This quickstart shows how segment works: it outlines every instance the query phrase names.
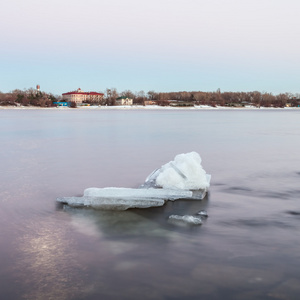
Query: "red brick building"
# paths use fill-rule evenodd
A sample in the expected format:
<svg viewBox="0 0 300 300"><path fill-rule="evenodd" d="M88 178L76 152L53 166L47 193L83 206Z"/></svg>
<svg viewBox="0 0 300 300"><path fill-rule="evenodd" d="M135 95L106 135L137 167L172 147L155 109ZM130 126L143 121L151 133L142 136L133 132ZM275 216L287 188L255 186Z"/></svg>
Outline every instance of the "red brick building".
<svg viewBox="0 0 300 300"><path fill-rule="evenodd" d="M100 102L103 98L104 94L103 93L93 92L84 92L79 88L75 91L73 91L65 93L62 94L63 101L70 102L75 102L76 104L81 103L85 101L90 102Z"/></svg>

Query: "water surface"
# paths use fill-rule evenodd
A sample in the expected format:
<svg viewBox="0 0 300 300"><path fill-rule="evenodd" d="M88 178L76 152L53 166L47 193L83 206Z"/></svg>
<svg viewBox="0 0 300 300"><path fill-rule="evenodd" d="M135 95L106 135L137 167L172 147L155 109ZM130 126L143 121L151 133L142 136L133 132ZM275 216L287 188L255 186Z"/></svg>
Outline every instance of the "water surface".
<svg viewBox="0 0 300 300"><path fill-rule="evenodd" d="M0 208L0 292L5 299L201 299L297 299L300 292L299 278L300 248L299 230L300 226L299 183L300 176L299 151L300 145L299 128L300 110L110 110L106 109L86 110L73 109L43 110L0 110L1 173ZM169 202L165 207L121 212L100 211L57 206L55 199L60 196L80 196L86 187L138 187L151 171L174 158L176 154L196 151L201 155L204 169L213 176L210 191L204 201L183 201ZM205 208L209 216L201 226L184 226L168 222L168 216L172 214L194 214Z"/></svg>

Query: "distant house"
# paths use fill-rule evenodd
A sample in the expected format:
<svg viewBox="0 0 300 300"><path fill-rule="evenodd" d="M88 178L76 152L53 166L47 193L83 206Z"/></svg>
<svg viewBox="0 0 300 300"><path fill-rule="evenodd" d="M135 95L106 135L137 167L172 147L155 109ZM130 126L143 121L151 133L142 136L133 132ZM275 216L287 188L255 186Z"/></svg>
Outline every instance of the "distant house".
<svg viewBox="0 0 300 300"><path fill-rule="evenodd" d="M133 103L133 99L123 96L122 97L118 97L116 100L116 105L132 105Z"/></svg>
<svg viewBox="0 0 300 300"><path fill-rule="evenodd" d="M169 100L169 105L173 107L190 107L194 106L194 103L192 102L183 101L173 100Z"/></svg>
<svg viewBox="0 0 300 300"><path fill-rule="evenodd" d="M151 100L145 100L144 103L144 105L157 105L157 101Z"/></svg>
<svg viewBox="0 0 300 300"><path fill-rule="evenodd" d="M103 98L104 94L103 93L91 92L84 92L79 88L75 91L73 91L65 93L62 94L63 101L70 102L74 102L77 104L84 102L100 102Z"/></svg>

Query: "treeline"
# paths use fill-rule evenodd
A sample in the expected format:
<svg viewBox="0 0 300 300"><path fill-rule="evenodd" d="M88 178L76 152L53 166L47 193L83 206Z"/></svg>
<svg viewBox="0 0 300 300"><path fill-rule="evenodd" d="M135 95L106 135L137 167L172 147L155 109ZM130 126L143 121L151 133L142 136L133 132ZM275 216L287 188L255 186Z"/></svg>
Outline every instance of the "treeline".
<svg viewBox="0 0 300 300"><path fill-rule="evenodd" d="M262 93L258 91L248 92L222 92L218 90L214 92L206 92L198 91L186 92L188 91L162 93L151 91L147 92L147 94L143 91L134 93L129 90L119 93L118 93L116 89L106 89L106 96L105 100L109 103L113 103L116 98L120 96L124 96L133 99L133 103L139 105L143 105L146 103L153 102L158 105L164 106L171 105L181 106L204 105L215 107L216 106L243 106L250 105L258 107L283 107L287 106L298 107L300 104L300 94L283 93L276 95L266 92Z"/></svg>
<svg viewBox="0 0 300 300"><path fill-rule="evenodd" d="M188 91L163 93L152 91L148 91L146 94L144 91L134 92L127 90L119 93L115 88L105 89L104 98L99 102L90 104L105 105L115 105L118 97L125 97L133 99L133 104L138 105L145 105L154 104L162 106L169 106L167 105L180 106L207 105L212 107L221 106L230 106L234 107L239 106L245 106L250 105L258 107L283 107L287 106L296 107L300 107L300 94L283 93L276 95L271 93L254 91L252 92L222 92L218 90L214 92L206 92L198 91L186 92ZM62 97L32 89L26 90L15 90L9 93L0 93L0 105L13 105L49 107L54 106L54 102L61 101Z"/></svg>
<svg viewBox="0 0 300 300"><path fill-rule="evenodd" d="M24 91L20 90L17 89L9 93L1 93L0 91L0 106L19 106L17 105L26 106L32 106L49 107L53 106L53 102L54 102L60 99L60 97L52 95L51 93L47 93L37 90L30 88L32 89L22 90Z"/></svg>

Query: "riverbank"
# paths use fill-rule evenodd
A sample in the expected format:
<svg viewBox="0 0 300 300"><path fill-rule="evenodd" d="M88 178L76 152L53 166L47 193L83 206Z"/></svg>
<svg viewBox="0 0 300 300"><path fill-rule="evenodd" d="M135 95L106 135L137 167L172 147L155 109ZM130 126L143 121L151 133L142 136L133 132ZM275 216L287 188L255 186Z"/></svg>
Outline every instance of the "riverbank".
<svg viewBox="0 0 300 300"><path fill-rule="evenodd" d="M287 109L300 109L299 107L258 107L252 106L236 107L232 107L218 106L214 107L206 105L200 105L189 107L182 107L166 106L150 105L146 106L138 105L134 105L130 106L80 106L76 107L75 109L82 109L87 110L91 109L102 110L110 109L108 110L119 109L139 109L156 110L160 109L165 110L200 110L205 109L205 110L209 109L214 110L218 109L229 110L260 109L274 109L278 110ZM66 107L49 107L27 106L0 106L0 109L8 109L31 110L38 109L55 110L59 110L74 109L74 108Z"/></svg>

